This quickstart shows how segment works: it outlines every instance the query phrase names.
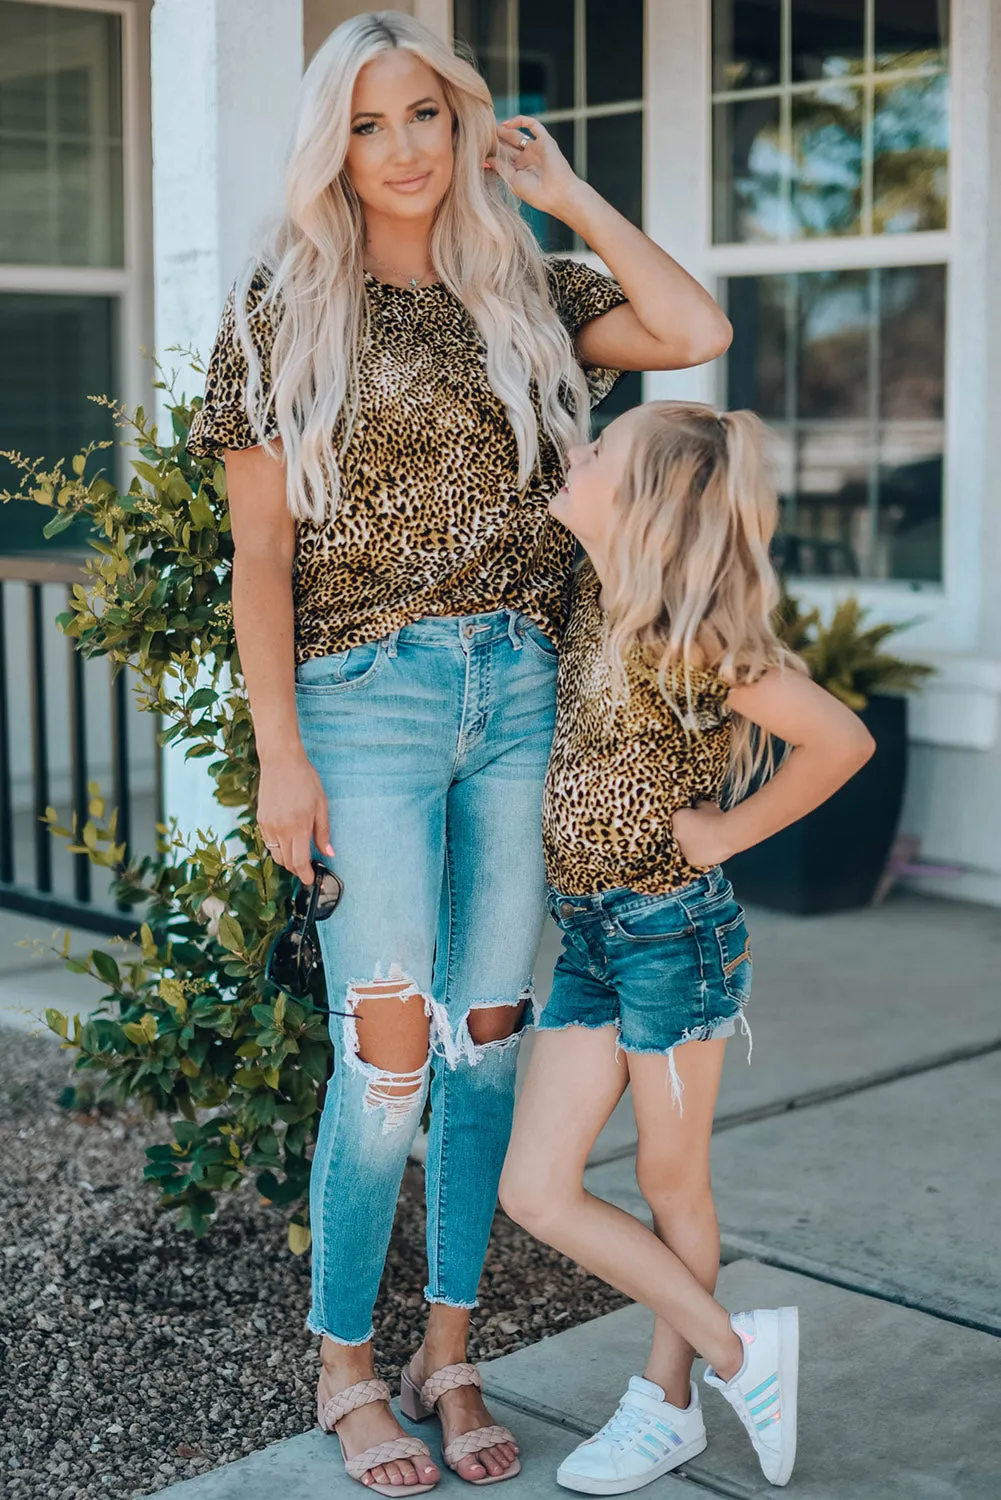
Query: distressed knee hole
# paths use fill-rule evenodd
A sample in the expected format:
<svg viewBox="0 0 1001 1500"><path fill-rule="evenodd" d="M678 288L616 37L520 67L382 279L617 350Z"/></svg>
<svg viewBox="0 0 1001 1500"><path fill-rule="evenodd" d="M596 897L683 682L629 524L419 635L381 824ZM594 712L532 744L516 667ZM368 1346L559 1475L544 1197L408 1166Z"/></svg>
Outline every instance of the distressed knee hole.
<svg viewBox="0 0 1001 1500"><path fill-rule="evenodd" d="M469 1033L475 1045L480 1046L507 1039L515 1034L519 1029L527 1001L520 998L514 1005L500 1005L474 1009L469 1012L467 1019Z"/></svg>
<svg viewBox="0 0 1001 1500"><path fill-rule="evenodd" d="M346 1064L367 1079L363 1100L365 1111L382 1111L384 1131L410 1123L422 1108L430 1064L430 1029L431 1001L397 965L392 965L386 979L377 972L371 981L347 987L347 1014L343 1023ZM418 1006L408 1005L414 998L424 1002Z"/></svg>

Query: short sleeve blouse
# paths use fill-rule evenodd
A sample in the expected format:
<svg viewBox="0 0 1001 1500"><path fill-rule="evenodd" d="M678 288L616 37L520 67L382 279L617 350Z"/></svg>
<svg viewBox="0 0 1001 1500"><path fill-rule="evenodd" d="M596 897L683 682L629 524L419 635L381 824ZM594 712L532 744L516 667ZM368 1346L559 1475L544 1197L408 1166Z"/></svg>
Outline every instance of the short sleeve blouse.
<svg viewBox="0 0 1001 1500"><path fill-rule="evenodd" d="M567 612L574 539L548 515L547 500L563 482L557 452L540 428L540 464L523 492L517 491L518 447L505 410L487 381L483 342L465 306L441 283L414 291L365 275L372 336L360 370L358 415L342 466L342 497L335 517L320 523L297 521L293 588L297 663L383 637L425 615L458 616L509 608L523 612L558 642ZM204 400L190 427L188 449L205 460L260 443L246 411L247 363L238 339L231 292L209 364ZM627 301L618 282L579 262L555 257L546 262L553 308L572 338L590 320ZM269 282L260 270L250 284L247 307L266 391L275 326L261 301ZM584 366L593 405L609 393L621 372Z"/></svg>

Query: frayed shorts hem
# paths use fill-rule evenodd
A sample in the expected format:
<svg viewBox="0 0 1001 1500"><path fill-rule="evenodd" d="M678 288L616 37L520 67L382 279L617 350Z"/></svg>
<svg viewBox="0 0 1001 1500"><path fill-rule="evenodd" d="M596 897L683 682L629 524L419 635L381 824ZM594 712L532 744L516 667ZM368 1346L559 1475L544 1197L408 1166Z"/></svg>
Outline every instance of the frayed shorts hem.
<svg viewBox="0 0 1001 1500"><path fill-rule="evenodd" d="M701 1027L691 1029L670 1040L647 1045L622 1039L621 1024L617 1020L591 1021L573 1019L554 1021L547 1025L542 1019L536 1028L540 1032L559 1032L575 1029L599 1030L615 1028L617 1050L633 1055L665 1055L678 1046L691 1041L704 1041L728 1038L735 1034L740 1012L737 1016L725 1017Z"/></svg>

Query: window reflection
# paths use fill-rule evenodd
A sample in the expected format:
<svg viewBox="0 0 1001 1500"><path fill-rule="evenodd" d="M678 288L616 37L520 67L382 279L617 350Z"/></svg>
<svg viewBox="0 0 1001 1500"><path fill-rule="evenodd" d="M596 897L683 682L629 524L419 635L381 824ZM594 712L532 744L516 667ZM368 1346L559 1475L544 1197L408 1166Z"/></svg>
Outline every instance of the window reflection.
<svg viewBox="0 0 1001 1500"><path fill-rule="evenodd" d="M542 248L548 253L571 251L574 247L574 234L562 221L523 204L521 210L523 216L530 225ZM575 127L572 121L550 122L547 127L566 158L576 170L578 166L575 155Z"/></svg>
<svg viewBox="0 0 1001 1500"><path fill-rule="evenodd" d="M948 79L944 74L931 77L877 86L874 96L873 135L873 225L875 232L908 232L946 228L947 216L948 170Z"/></svg>
<svg viewBox="0 0 1001 1500"><path fill-rule="evenodd" d="M782 239L788 232L788 213L782 188L788 165L781 148L780 101L776 96L716 105L714 113L714 238L718 241L744 241Z"/></svg>
<svg viewBox="0 0 1001 1500"><path fill-rule="evenodd" d="M519 0L518 13L520 107L522 112L535 115L549 110L572 108L574 103L574 0Z"/></svg>
<svg viewBox="0 0 1001 1500"><path fill-rule="evenodd" d="M945 268L932 266L731 278L727 304L736 335L728 364L728 405L752 407L770 422L774 432L783 514L780 556L789 572L838 576L856 575L934 581L941 577L942 470L945 313Z"/></svg>
<svg viewBox="0 0 1001 1500"><path fill-rule="evenodd" d="M949 6L940 0L874 0L874 47L876 67L897 69L944 64L948 43Z"/></svg>
<svg viewBox="0 0 1001 1500"><path fill-rule="evenodd" d="M635 113L590 118L587 124L587 178L596 190L633 223L642 224L642 140L643 116Z"/></svg>
<svg viewBox="0 0 1001 1500"><path fill-rule="evenodd" d="M589 106L642 99L643 93L644 0L587 0L585 13L586 98Z"/></svg>

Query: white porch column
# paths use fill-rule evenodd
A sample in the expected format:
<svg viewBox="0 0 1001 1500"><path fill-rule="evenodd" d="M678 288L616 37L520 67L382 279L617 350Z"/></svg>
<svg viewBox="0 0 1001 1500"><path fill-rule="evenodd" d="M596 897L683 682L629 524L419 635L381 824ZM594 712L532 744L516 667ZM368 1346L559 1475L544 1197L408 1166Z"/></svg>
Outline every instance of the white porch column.
<svg viewBox="0 0 1001 1500"><path fill-rule="evenodd" d="M181 359L166 352L177 344L209 355L223 301L262 224L280 205L282 169L303 62L302 0L154 0L151 26L156 350L168 370ZM166 813L190 833L200 826L222 832L227 816L213 803L208 776L199 761L184 764L183 752L167 749L164 771ZM197 377L183 371L177 388L190 390Z"/></svg>

